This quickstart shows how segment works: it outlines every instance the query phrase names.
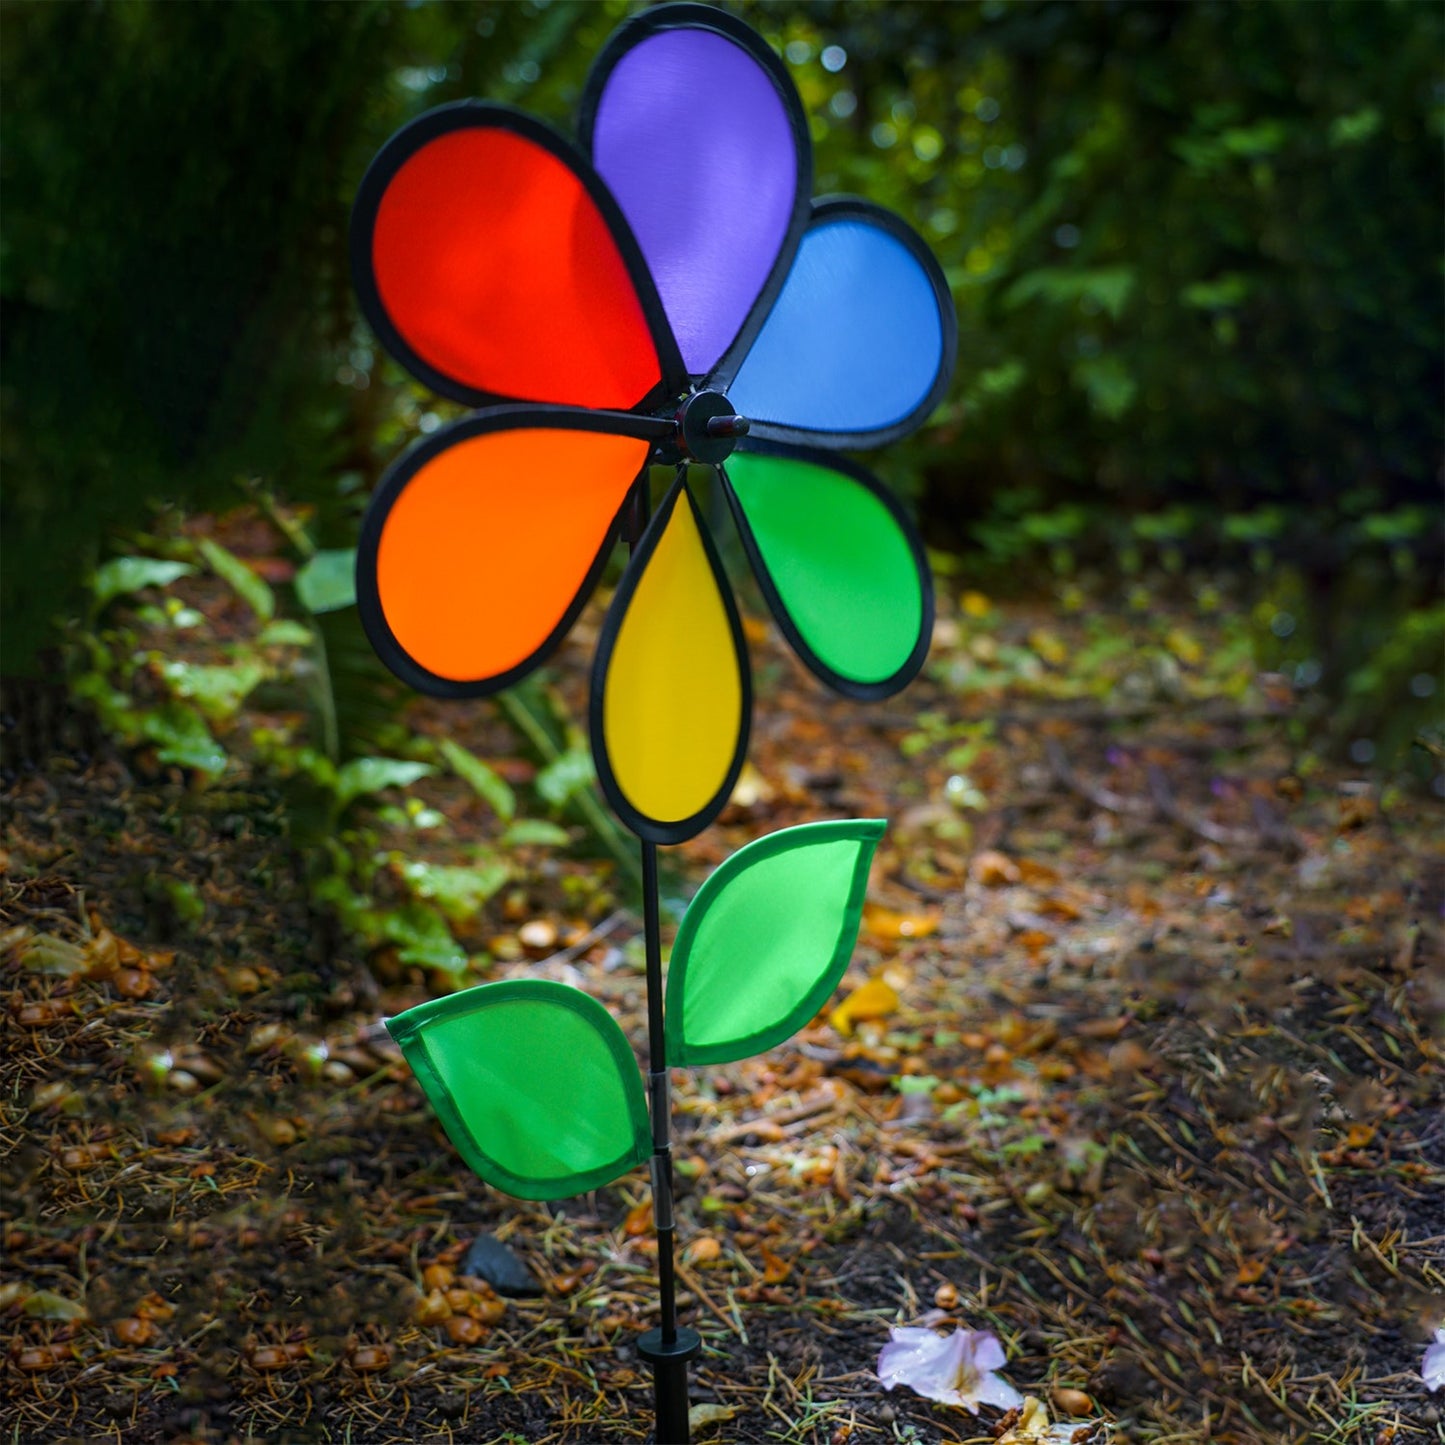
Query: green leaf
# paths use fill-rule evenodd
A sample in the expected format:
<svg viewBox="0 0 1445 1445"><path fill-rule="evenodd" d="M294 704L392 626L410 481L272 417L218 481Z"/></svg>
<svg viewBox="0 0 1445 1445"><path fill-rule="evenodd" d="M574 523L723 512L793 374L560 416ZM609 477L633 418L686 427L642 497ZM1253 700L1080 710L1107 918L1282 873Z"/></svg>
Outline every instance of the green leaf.
<svg viewBox="0 0 1445 1445"><path fill-rule="evenodd" d="M164 662L161 667L162 676L174 696L194 701L212 721L223 721L235 716L247 696L267 674L266 666L256 660L244 660L232 665L202 665L176 661Z"/></svg>
<svg viewBox="0 0 1445 1445"><path fill-rule="evenodd" d="M515 816L516 802L514 791L499 774L485 762L452 740L444 738L438 745L439 750L453 771L460 777L505 821L509 821Z"/></svg>
<svg viewBox="0 0 1445 1445"><path fill-rule="evenodd" d="M461 924L473 918L481 908L511 877L512 871L507 862L493 858L470 866L439 865L416 861L400 862L398 870L411 891L419 898L435 902L450 922Z"/></svg>
<svg viewBox="0 0 1445 1445"><path fill-rule="evenodd" d="M1185 306L1196 309L1211 310L1224 310L1238 306L1249 296L1253 288L1250 278L1238 272L1225 272L1212 281L1201 281L1185 287L1181 293L1181 300Z"/></svg>
<svg viewBox="0 0 1445 1445"><path fill-rule="evenodd" d="M46 975L71 976L86 970L89 965L89 958L83 949L54 935L42 933L32 936L18 947L18 958L21 966L28 971Z"/></svg>
<svg viewBox="0 0 1445 1445"><path fill-rule="evenodd" d="M1333 148L1359 144L1373 136L1380 128L1382 120L1379 110L1373 106L1367 106L1355 112L1338 116L1331 122L1329 129L1329 144Z"/></svg>
<svg viewBox="0 0 1445 1445"><path fill-rule="evenodd" d="M303 624L292 619L277 619L268 623L257 637L257 646L310 646L315 639L312 631Z"/></svg>
<svg viewBox="0 0 1445 1445"><path fill-rule="evenodd" d="M517 980L483 985L422 1004L386 1022L447 1133L468 1165L484 1180L522 1199L565 1198L608 1183L649 1156L651 1145L642 1081L633 1053L621 1029L601 1005L579 990L546 980Z"/></svg>
<svg viewBox="0 0 1445 1445"><path fill-rule="evenodd" d="M512 823L502 835L501 844L505 847L543 846L550 847L561 847L570 845L572 839L567 830L552 822L538 819L523 819Z"/></svg>
<svg viewBox="0 0 1445 1445"><path fill-rule="evenodd" d="M765 1050L785 1040L819 1011L843 976L856 940L872 854L886 826L880 819L807 824L767 835L738 851L707 879L687 910L672 951L666 997L667 1058L670 1064L693 1065L735 1061Z"/></svg>
<svg viewBox="0 0 1445 1445"><path fill-rule="evenodd" d="M180 702L171 702L142 714L138 730L143 738L157 745L157 756L160 761L190 768L212 775L219 775L226 768L227 754L210 732L201 716L193 709Z"/></svg>
<svg viewBox="0 0 1445 1445"><path fill-rule="evenodd" d="M1220 133L1219 141L1228 153L1247 159L1253 159L1272 155L1282 148L1290 135L1290 128L1283 120L1265 119L1252 125L1229 128Z"/></svg>
<svg viewBox="0 0 1445 1445"><path fill-rule="evenodd" d="M337 809L341 810L358 797L378 792L392 786L405 787L422 777L432 774L435 770L431 765L412 761L374 757L352 759L338 770L335 792Z"/></svg>
<svg viewBox="0 0 1445 1445"><path fill-rule="evenodd" d="M425 904L414 902L400 908L390 909L380 915L376 932L380 937L397 945L400 960L455 976L462 974L467 968L468 958L438 913Z"/></svg>
<svg viewBox="0 0 1445 1445"><path fill-rule="evenodd" d="M23 1313L30 1318L54 1321L73 1321L85 1319L88 1313L84 1305L66 1298L52 1291L41 1290L27 1296L22 1307Z"/></svg>
<svg viewBox="0 0 1445 1445"><path fill-rule="evenodd" d="M1115 356L1107 355L1080 361L1073 368L1073 379L1085 392L1094 411L1107 419L1116 420L1129 410L1137 393L1137 384L1123 362Z"/></svg>
<svg viewBox="0 0 1445 1445"><path fill-rule="evenodd" d="M182 576L192 573L194 568L185 563L144 556L127 556L113 559L97 569L91 580L91 589L97 610L102 609L118 596L132 594L150 586L164 587Z"/></svg>
<svg viewBox="0 0 1445 1445"><path fill-rule="evenodd" d="M537 773L534 785L539 796L552 805L560 807L589 787L595 779L595 768L590 750L586 745L578 745L563 752Z"/></svg>
<svg viewBox="0 0 1445 1445"><path fill-rule="evenodd" d="M196 546L211 569L233 589L262 621L269 621L274 613L274 596L268 584L233 554L209 538L201 538Z"/></svg>
<svg viewBox="0 0 1445 1445"><path fill-rule="evenodd" d="M1121 266L1081 270L1045 267L1024 274L1006 291L1002 299L1005 308L1012 310L1036 298L1057 304L1072 305L1086 302L1109 314L1114 321L1120 318L1134 288L1136 277L1133 268Z"/></svg>
<svg viewBox="0 0 1445 1445"><path fill-rule="evenodd" d="M300 568L295 577L294 584L299 599L308 612L315 614L338 610L354 605L356 600L355 579L356 549L331 549L318 551Z"/></svg>

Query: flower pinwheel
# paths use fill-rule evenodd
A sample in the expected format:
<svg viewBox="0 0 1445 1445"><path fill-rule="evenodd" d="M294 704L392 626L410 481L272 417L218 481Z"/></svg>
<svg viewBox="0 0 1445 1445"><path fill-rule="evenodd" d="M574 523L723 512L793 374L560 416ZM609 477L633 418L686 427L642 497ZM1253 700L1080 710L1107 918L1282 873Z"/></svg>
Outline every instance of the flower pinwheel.
<svg viewBox="0 0 1445 1445"><path fill-rule="evenodd" d="M727 800L745 756L751 711L749 667L736 607L688 473L700 463L714 467L746 555L779 626L804 662L831 687L863 699L897 692L922 666L932 625L932 587L920 542L899 505L868 472L838 452L888 442L919 426L944 394L955 358L956 322L943 276L923 243L897 216L858 198L811 199L811 150L802 105L782 63L750 28L721 11L685 2L646 10L619 28L595 61L583 98L577 147L545 124L503 105L470 101L434 109L396 133L371 164L354 206L351 261L364 312L385 347L425 385L479 409L422 440L392 465L371 501L358 549L358 598L366 631L384 662L413 688L442 697L482 696L513 684L548 656L584 607L627 520L646 507L652 465L676 464L678 476L640 537L610 605L594 662L590 729L600 782L614 810L644 841L677 843L707 826Z"/></svg>

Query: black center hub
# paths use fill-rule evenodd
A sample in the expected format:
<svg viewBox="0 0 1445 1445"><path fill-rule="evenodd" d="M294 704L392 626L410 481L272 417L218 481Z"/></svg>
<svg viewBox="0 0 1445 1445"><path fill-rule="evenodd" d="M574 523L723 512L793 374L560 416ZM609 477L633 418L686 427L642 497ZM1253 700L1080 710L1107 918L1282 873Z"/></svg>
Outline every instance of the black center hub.
<svg viewBox="0 0 1445 1445"><path fill-rule="evenodd" d="M704 391L689 396L676 413L678 432L678 445L683 454L700 463L715 465L731 454L739 437L747 435L751 425L746 418L736 415L727 397L722 392Z"/></svg>

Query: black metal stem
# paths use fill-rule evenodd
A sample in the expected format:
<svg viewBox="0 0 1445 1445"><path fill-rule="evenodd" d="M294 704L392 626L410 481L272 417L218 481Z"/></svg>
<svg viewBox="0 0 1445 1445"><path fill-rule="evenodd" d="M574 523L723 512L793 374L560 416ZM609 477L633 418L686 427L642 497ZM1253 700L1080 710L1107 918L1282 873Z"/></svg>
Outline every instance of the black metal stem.
<svg viewBox="0 0 1445 1445"><path fill-rule="evenodd" d="M658 1269L661 1298L661 1332L663 1346L672 1346L677 1338L673 1249L672 1170L670 1135L670 1102L665 1052L657 845L646 841L641 844L649 1047L649 1099L651 1111L653 1153L652 1180L654 1195L654 1219L658 1242Z"/></svg>
<svg viewBox="0 0 1445 1445"><path fill-rule="evenodd" d="M666 1053L657 844L642 840L641 849L649 1050L648 1093L653 1151L650 1163L660 1299L660 1328L645 1333L638 1341L639 1353L653 1365L656 1431L654 1445L689 1445L687 1362L698 1354L702 1343L696 1331L677 1327L674 1246L673 1178L670 1133L670 1092ZM643 479L628 517L627 542L634 549L651 511L647 478Z"/></svg>

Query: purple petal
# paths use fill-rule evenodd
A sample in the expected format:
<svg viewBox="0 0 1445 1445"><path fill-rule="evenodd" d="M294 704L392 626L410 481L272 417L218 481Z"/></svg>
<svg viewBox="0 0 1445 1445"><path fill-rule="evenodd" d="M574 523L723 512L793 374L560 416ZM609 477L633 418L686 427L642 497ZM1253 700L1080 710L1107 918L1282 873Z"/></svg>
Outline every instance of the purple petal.
<svg viewBox="0 0 1445 1445"><path fill-rule="evenodd" d="M623 52L604 79L591 119L590 147L595 166L613 192L639 241L689 373L707 373L736 335L777 261L809 179L810 161L794 130L802 111L784 71L773 73L726 30L726 15L715 29L690 25L652 31Z"/></svg>
<svg viewBox="0 0 1445 1445"><path fill-rule="evenodd" d="M914 1328L893 1328L890 1341L880 1353L877 1369L878 1378L888 1390L905 1384L924 1396L949 1403L962 1403L956 1388L962 1354L963 1332L941 1335L931 1330Z"/></svg>
<svg viewBox="0 0 1445 1445"><path fill-rule="evenodd" d="M1445 1328L1436 1331L1436 1341L1427 1348L1422 1362L1421 1373L1427 1388L1434 1391L1445 1387Z"/></svg>
<svg viewBox="0 0 1445 1445"><path fill-rule="evenodd" d="M1007 1409L1022 1405L1024 1400L1023 1395L995 1374L988 1374L983 1377L978 1385L971 1393L971 1398L976 1401Z"/></svg>
<svg viewBox="0 0 1445 1445"><path fill-rule="evenodd" d="M1007 1356L999 1340L990 1332L971 1332L967 1338L966 1351L971 1357L973 1366L982 1374L997 1370L1005 1365Z"/></svg>

